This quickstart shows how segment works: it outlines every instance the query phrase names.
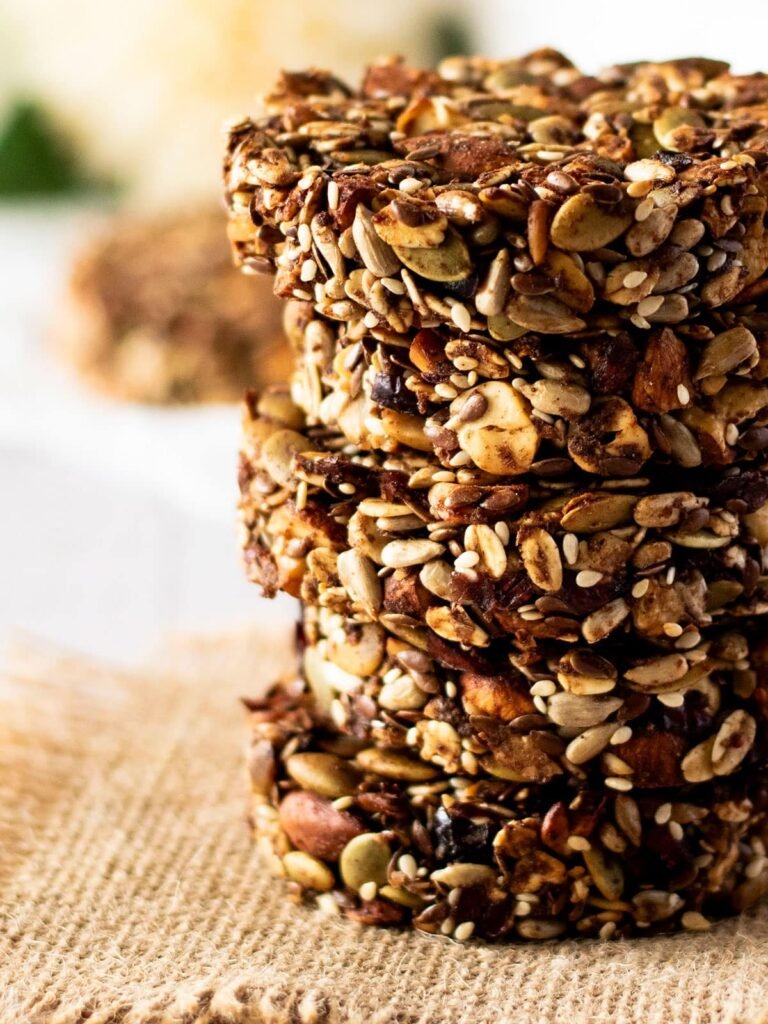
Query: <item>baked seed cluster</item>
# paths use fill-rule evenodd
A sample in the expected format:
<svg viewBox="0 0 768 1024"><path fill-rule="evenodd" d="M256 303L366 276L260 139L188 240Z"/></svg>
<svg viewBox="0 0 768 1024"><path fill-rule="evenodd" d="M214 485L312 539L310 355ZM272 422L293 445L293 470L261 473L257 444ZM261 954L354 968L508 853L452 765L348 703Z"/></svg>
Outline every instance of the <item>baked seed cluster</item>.
<svg viewBox="0 0 768 1024"><path fill-rule="evenodd" d="M88 242L76 258L65 298L57 312L51 335L56 350L90 386L119 399L157 404L239 401L245 386L265 386L284 379L291 367L282 340L280 309L266 279L246 279L232 267L232 256L222 230L224 218L220 209L203 207L177 213L121 216Z"/></svg>
<svg viewBox="0 0 768 1024"><path fill-rule="evenodd" d="M453 58L427 73L391 60L370 68L357 92L322 71L283 75L259 119L232 125L225 164L230 241L244 271L273 274L295 363L289 388L250 393L245 401L240 471L242 547L247 574L269 597L281 590L301 600L300 677L278 684L264 702L249 702L252 817L259 843L297 897L312 896L327 910L373 924L406 924L461 941L626 935L709 927L715 918L747 909L768 891L768 649L761 618L768 610L768 311L762 297L768 286L768 78L731 75L725 63L700 59L615 67L596 77L583 75L561 55L546 49L516 61Z"/></svg>

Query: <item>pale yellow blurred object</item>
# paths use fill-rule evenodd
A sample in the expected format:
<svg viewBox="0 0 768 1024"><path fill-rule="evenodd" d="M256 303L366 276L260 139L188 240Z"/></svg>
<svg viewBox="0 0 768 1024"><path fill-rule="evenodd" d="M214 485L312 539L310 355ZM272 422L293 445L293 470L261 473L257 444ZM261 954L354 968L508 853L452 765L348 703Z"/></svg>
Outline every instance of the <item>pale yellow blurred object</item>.
<svg viewBox="0 0 768 1024"><path fill-rule="evenodd" d="M384 5L362 4L353 0L326 0L321 5L293 0L267 4L264 0L135 0L128 4L110 0L75 0L63 5L46 0L8 0L3 15L3 27L9 28L17 79L31 92L39 96L72 134L87 165L97 174L128 183L137 202L160 205L194 198L217 197L220 190L221 125L227 117L254 110L254 97L273 82L280 67L330 66L343 76L358 77L361 67L383 53L399 51L418 63L429 57L431 19L452 9L444 0L390 0Z"/></svg>

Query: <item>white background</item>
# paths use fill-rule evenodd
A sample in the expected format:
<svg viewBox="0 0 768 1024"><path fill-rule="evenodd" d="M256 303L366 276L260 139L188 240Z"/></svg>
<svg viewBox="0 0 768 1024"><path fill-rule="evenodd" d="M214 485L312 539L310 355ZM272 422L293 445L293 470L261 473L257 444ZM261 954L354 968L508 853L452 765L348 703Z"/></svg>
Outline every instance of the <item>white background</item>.
<svg viewBox="0 0 768 1024"><path fill-rule="evenodd" d="M76 649L125 662L144 660L165 632L179 630L215 631L249 625L256 617L291 614L290 602L262 602L257 589L243 579L235 535L236 467L239 421L237 406L165 411L109 402L87 392L47 354L44 343L71 252L94 221L94 211L54 205L0 210L0 250L3 260L0 287L0 632L23 629Z"/></svg>

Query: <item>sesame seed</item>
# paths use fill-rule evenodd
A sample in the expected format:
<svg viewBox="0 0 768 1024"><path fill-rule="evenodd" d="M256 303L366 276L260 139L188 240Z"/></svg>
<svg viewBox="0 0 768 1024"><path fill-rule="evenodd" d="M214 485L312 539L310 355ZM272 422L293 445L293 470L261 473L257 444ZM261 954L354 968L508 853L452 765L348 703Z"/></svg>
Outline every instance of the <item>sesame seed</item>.
<svg viewBox="0 0 768 1024"><path fill-rule="evenodd" d="M456 569L473 568L480 560L479 554L475 551L464 551L461 555L456 558L454 564Z"/></svg>
<svg viewBox="0 0 768 1024"><path fill-rule="evenodd" d="M716 250L707 260L707 271L714 272L722 268L728 257L726 252L722 250Z"/></svg>
<svg viewBox="0 0 768 1024"><path fill-rule="evenodd" d="M669 708L677 708L683 706L685 699L684 694L678 691L657 695L660 703Z"/></svg>
<svg viewBox="0 0 768 1024"><path fill-rule="evenodd" d="M292 293L293 297L297 298L303 301L313 301L313 294L305 289L294 288Z"/></svg>
<svg viewBox="0 0 768 1024"><path fill-rule="evenodd" d="M552 696L557 690L556 684L552 680L544 679L536 682L532 685L529 692L533 696L538 696L545 697Z"/></svg>
<svg viewBox="0 0 768 1024"><path fill-rule="evenodd" d="M683 405L687 405L690 400L690 393L686 386L680 383L677 387L677 395L679 402Z"/></svg>
<svg viewBox="0 0 768 1024"><path fill-rule="evenodd" d="M700 633L695 629L689 629L675 642L675 648L682 650L689 650L697 646L701 639Z"/></svg>
<svg viewBox="0 0 768 1024"><path fill-rule="evenodd" d="M516 904L514 910L514 915L522 917L527 916L532 912L532 907L530 903L520 900Z"/></svg>
<svg viewBox="0 0 768 1024"><path fill-rule="evenodd" d="M630 182L626 190L628 195L633 198L639 198L646 195L653 186L653 182L647 180Z"/></svg>
<svg viewBox="0 0 768 1024"><path fill-rule="evenodd" d="M298 484L296 492L295 504L298 511L301 511L306 508L308 495L308 485L306 481L302 480Z"/></svg>
<svg viewBox="0 0 768 1024"><path fill-rule="evenodd" d="M729 216L733 215L734 211L733 202L732 198L730 194L725 194L720 201L720 207L724 215Z"/></svg>
<svg viewBox="0 0 768 1024"><path fill-rule="evenodd" d="M463 751L460 758L463 769L471 774L476 774L479 767L477 759L473 753L469 751Z"/></svg>
<svg viewBox="0 0 768 1024"><path fill-rule="evenodd" d="M499 521L494 526L494 531L504 545L508 544L510 539L510 531L508 525L503 521Z"/></svg>
<svg viewBox="0 0 768 1024"><path fill-rule="evenodd" d="M637 314L643 318L654 315L664 303L664 295L651 295L641 300L637 305Z"/></svg>
<svg viewBox="0 0 768 1024"><path fill-rule="evenodd" d="M666 824L670 821L672 812L672 804L666 801L657 808L654 814L655 823L661 826Z"/></svg>
<svg viewBox="0 0 768 1024"><path fill-rule="evenodd" d="M739 437L738 427L734 423L729 423L725 431L725 439L728 445L735 445Z"/></svg>
<svg viewBox="0 0 768 1024"><path fill-rule="evenodd" d="M472 935L474 931L475 925L471 920L458 925L454 931L453 936L456 940L461 942L469 939Z"/></svg>
<svg viewBox="0 0 768 1024"><path fill-rule="evenodd" d="M634 584L631 591L631 596L638 599L643 597L647 592L650 586L650 582L647 578L641 580Z"/></svg>
<svg viewBox="0 0 768 1024"><path fill-rule="evenodd" d="M579 545L578 538L574 533L567 533L563 538L562 545L563 553L567 563L572 566L578 560L578 549Z"/></svg>
<svg viewBox="0 0 768 1024"><path fill-rule="evenodd" d="M648 275L646 271L632 271L623 278L623 285L625 288L632 289L638 287L647 279Z"/></svg>
<svg viewBox="0 0 768 1024"><path fill-rule="evenodd" d="M435 391L439 396L449 400L456 398L458 394L457 390L451 385L444 382L441 382L435 385Z"/></svg>
<svg viewBox="0 0 768 1024"><path fill-rule="evenodd" d="M663 624L662 629L665 635L671 638L676 638L682 635L683 631L683 627L674 622L667 622Z"/></svg>
<svg viewBox="0 0 768 1024"><path fill-rule="evenodd" d="M673 821L668 822L668 829L671 836L675 841L682 841L684 834L683 826L679 822Z"/></svg>
<svg viewBox="0 0 768 1024"><path fill-rule="evenodd" d="M639 329L649 329L651 326L650 322L642 316L638 315L637 313L633 313L630 317L630 322Z"/></svg>
<svg viewBox="0 0 768 1024"><path fill-rule="evenodd" d="M471 315L466 306L459 302L455 302L451 308L451 318L460 331L467 334L471 329Z"/></svg>
<svg viewBox="0 0 768 1024"><path fill-rule="evenodd" d="M336 210L338 206L340 196L338 184L334 181L330 181L327 188L327 203L329 210Z"/></svg>
<svg viewBox="0 0 768 1024"><path fill-rule="evenodd" d="M410 854L404 854L399 857L397 864L398 869L410 879L415 879L418 868L417 860Z"/></svg>
<svg viewBox="0 0 768 1024"><path fill-rule="evenodd" d="M542 715L546 715L548 710L546 702L544 698L540 696L535 696L531 699L535 707Z"/></svg>
<svg viewBox="0 0 768 1024"><path fill-rule="evenodd" d="M446 696L452 699L457 696L457 688L455 683L449 680L445 685L445 690Z"/></svg>
<svg viewBox="0 0 768 1024"><path fill-rule="evenodd" d="M627 742L631 739L633 733L631 726L621 726L614 732L609 741L611 745L620 745Z"/></svg>
<svg viewBox="0 0 768 1024"><path fill-rule="evenodd" d="M449 464L454 467L459 467L469 465L471 461L471 456L466 452L460 451L449 459Z"/></svg>
<svg viewBox="0 0 768 1024"><path fill-rule="evenodd" d="M642 222L648 218L655 208L655 204L651 198L647 198L638 204L635 210L635 221Z"/></svg>
<svg viewBox="0 0 768 1024"><path fill-rule="evenodd" d="M520 617L525 621L539 621L544 618L544 615L540 612L536 610L530 610L532 611L520 612Z"/></svg>
<svg viewBox="0 0 768 1024"><path fill-rule="evenodd" d="M367 881L361 885L358 891L360 898L364 901L369 901L375 899L378 893L378 887L375 881Z"/></svg>
<svg viewBox="0 0 768 1024"><path fill-rule="evenodd" d="M676 575L676 566L670 566L667 571L665 577L666 584L669 586L673 583Z"/></svg>
<svg viewBox="0 0 768 1024"><path fill-rule="evenodd" d="M402 295L406 293L405 285L397 279L389 277L381 278L381 284L391 293L397 295Z"/></svg>
<svg viewBox="0 0 768 1024"><path fill-rule="evenodd" d="M614 921L607 921L600 929L598 934L600 939L607 942L614 934L617 928L617 923Z"/></svg>
<svg viewBox="0 0 768 1024"><path fill-rule="evenodd" d="M457 370L464 372L467 372L471 370L476 369L478 364L476 359L465 356L458 356L453 359L453 363Z"/></svg>
<svg viewBox="0 0 768 1024"><path fill-rule="evenodd" d="M444 920L441 925L440 930L443 935L451 935L455 927L455 920L450 916Z"/></svg>
<svg viewBox="0 0 768 1024"><path fill-rule="evenodd" d="M410 176L401 180L399 184L399 190L407 194L412 194L420 190L424 187L424 183L420 179Z"/></svg>
<svg viewBox="0 0 768 1024"><path fill-rule="evenodd" d="M603 580L603 573L592 570L583 570L576 574L576 585L582 588L591 588Z"/></svg>
<svg viewBox="0 0 768 1024"><path fill-rule="evenodd" d="M585 837L577 835L570 835L567 841L567 845L571 850L582 852L591 850L592 848L590 841Z"/></svg>
<svg viewBox="0 0 768 1024"><path fill-rule="evenodd" d="M312 235L309 225L305 223L302 223L298 226L297 233L299 244L303 252L310 252L312 245Z"/></svg>
<svg viewBox="0 0 768 1024"><path fill-rule="evenodd" d="M617 776L609 776L605 778L605 785L609 788L623 792L629 792L633 787L632 783L628 778Z"/></svg>

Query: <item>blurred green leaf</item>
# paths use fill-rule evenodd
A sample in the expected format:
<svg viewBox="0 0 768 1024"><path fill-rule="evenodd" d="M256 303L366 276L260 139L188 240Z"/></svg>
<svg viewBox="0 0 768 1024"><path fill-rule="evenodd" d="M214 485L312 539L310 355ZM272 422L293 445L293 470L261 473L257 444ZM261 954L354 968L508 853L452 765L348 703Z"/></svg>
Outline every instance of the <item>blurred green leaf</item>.
<svg viewBox="0 0 768 1024"><path fill-rule="evenodd" d="M63 195L95 190L103 191L108 185L91 180L81 167L73 147L56 129L42 107L33 101L21 100L13 106L7 119L0 129L0 195L19 197L47 195Z"/></svg>
<svg viewBox="0 0 768 1024"><path fill-rule="evenodd" d="M436 18L430 28L430 39L432 51L432 61L435 65L446 56L469 55L473 50L472 34L468 22L456 15L444 15Z"/></svg>

